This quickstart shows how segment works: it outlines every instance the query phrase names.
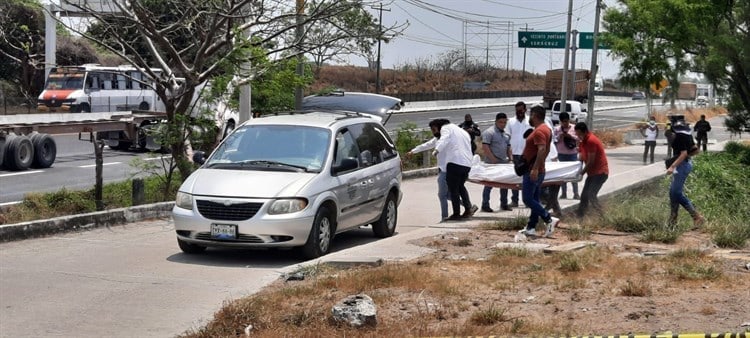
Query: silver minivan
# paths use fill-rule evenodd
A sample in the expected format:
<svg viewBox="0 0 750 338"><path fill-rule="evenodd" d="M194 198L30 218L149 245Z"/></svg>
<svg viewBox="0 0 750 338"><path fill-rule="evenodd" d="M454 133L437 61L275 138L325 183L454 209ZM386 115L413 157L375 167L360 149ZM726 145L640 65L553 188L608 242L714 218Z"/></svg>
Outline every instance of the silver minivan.
<svg viewBox="0 0 750 338"><path fill-rule="evenodd" d="M313 258L328 254L335 234L370 224L375 237L388 237L394 234L397 222L398 206L401 199L401 160L393 142L379 120L368 115L344 111L315 111L311 112L257 118L244 123L226 138L206 160L200 152L193 159L203 165L184 181L177 194L173 215L179 248L186 253L199 253L212 246L277 248L282 247L299 247L306 258Z"/></svg>

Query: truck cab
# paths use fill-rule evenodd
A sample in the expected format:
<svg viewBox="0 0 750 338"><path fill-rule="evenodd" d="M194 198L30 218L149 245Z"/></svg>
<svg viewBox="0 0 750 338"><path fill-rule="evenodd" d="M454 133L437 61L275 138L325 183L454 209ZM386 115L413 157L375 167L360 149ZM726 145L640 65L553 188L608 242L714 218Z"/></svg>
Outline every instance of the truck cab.
<svg viewBox="0 0 750 338"><path fill-rule="evenodd" d="M585 107L580 102L571 100L566 102L565 107L567 108L563 111L567 111L570 115L570 119L572 123L575 123L585 121L587 117L587 112ZM559 124L559 116L561 112L561 101L557 100L552 104L551 119L554 125Z"/></svg>

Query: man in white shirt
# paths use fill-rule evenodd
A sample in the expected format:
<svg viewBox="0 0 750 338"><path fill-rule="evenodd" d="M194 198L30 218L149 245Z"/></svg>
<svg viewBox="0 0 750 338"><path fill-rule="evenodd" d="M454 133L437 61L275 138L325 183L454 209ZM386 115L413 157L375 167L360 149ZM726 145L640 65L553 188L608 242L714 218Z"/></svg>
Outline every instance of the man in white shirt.
<svg viewBox="0 0 750 338"><path fill-rule="evenodd" d="M435 147L435 151L439 159L444 156L445 169L446 175L446 180L451 199L453 213L447 220L458 220L471 218L478 209L477 205L472 205L469 198L468 192L465 187L465 183L468 177L472 162L471 140L469 134L456 125L451 123L446 119L438 119L430 121L429 125L434 135L437 139ZM463 204L465 212L461 215L460 206Z"/></svg>
<svg viewBox="0 0 750 338"><path fill-rule="evenodd" d="M526 131L532 128L526 115L526 105L523 101L519 101L515 105L516 116L508 120L507 127L507 131L510 135L511 150L513 157L513 162L515 163L519 161L523 152L526 142L523 136ZM510 207L518 207L519 194L519 190L513 190L511 196L511 202Z"/></svg>
<svg viewBox="0 0 750 338"><path fill-rule="evenodd" d="M644 146L643 161L644 164L647 164L647 158L650 151L650 163L653 164L654 162L654 153L656 145L656 141L659 135L659 129L656 123L654 116L650 116L649 120L648 125L640 129L641 133L645 138Z"/></svg>
<svg viewBox="0 0 750 338"><path fill-rule="evenodd" d="M441 212L441 221L445 220L449 217L448 212L448 201L452 200L448 191L448 187L446 179L446 167L447 163L446 160L447 156L437 156L438 166L439 170L437 178L438 188L438 196ZM411 157L415 153L423 152L424 151L434 149L439 138L434 137L429 140L413 148L413 149L406 153L407 158Z"/></svg>

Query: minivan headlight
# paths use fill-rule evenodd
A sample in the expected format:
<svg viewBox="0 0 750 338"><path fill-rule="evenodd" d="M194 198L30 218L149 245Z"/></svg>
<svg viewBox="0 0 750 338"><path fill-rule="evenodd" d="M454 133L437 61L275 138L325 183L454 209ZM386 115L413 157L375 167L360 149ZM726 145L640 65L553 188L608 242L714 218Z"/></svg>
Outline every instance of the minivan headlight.
<svg viewBox="0 0 750 338"><path fill-rule="evenodd" d="M190 194L178 191L176 195L176 199L175 202L176 206L177 206L184 209L191 210L193 209L193 196Z"/></svg>
<svg viewBox="0 0 750 338"><path fill-rule="evenodd" d="M273 215L283 214L297 212L303 210L307 205L307 200L300 198L293 198L291 199L279 199L274 201L270 206L268 210L268 214Z"/></svg>

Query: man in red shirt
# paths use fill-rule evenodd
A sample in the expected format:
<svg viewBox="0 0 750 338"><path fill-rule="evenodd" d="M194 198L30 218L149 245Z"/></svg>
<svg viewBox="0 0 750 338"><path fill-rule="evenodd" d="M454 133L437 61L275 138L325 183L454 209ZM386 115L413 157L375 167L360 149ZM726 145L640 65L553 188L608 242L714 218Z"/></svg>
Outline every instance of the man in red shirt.
<svg viewBox="0 0 750 338"><path fill-rule="evenodd" d="M584 164L582 172L587 175L581 195L580 202L576 214L578 218L583 218L590 203L601 215L602 210L597 197L599 191L608 178L609 171L607 158L605 153L603 144L593 133L589 131L587 126L584 122L580 122L575 125L574 130L580 141L579 146L579 152L581 160Z"/></svg>
<svg viewBox="0 0 750 338"><path fill-rule="evenodd" d="M525 205L531 209L529 220L525 228L519 232L528 235L536 235L535 229L540 216L547 225L545 236L549 237L553 232L560 219L551 216L542 205L540 200L542 183L545 176L545 160L550 150L550 146L552 137L552 131L545 123L546 109L539 105L531 107L530 123L534 128L533 132L525 139L525 146L521 155L527 162L531 164L530 169L523 177L522 184L522 198Z"/></svg>

